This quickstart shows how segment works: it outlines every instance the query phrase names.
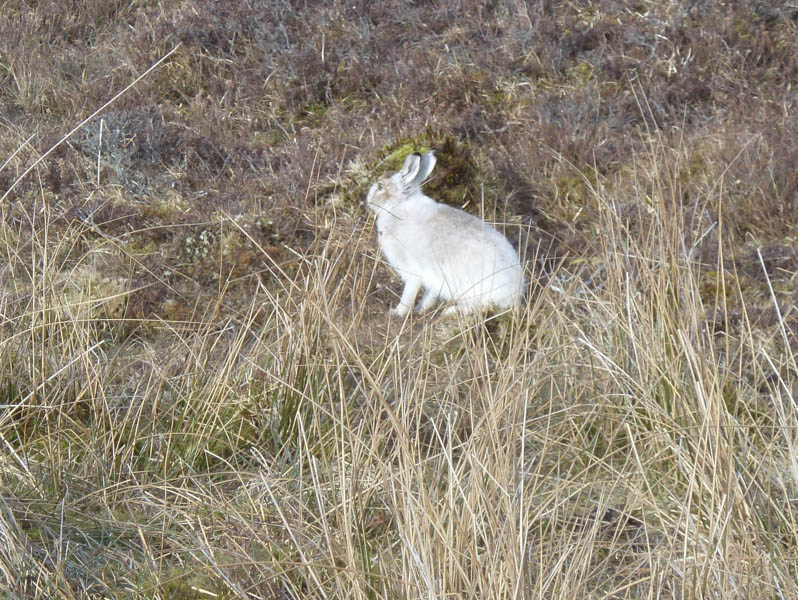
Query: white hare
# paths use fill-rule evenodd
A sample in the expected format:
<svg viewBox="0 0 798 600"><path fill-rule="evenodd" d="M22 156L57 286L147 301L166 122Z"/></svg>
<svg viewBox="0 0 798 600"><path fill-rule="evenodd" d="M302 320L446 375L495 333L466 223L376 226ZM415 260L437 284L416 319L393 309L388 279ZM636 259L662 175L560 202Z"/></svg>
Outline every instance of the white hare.
<svg viewBox="0 0 798 600"><path fill-rule="evenodd" d="M435 167L436 159L433 153L409 155L398 173L380 179L370 187L365 204L375 212L379 244L386 259L404 281L404 288L398 304L390 313L402 317L411 309L420 288L424 288L424 294L416 310L420 312L430 309L439 300L455 302L446 312L469 312L484 307L508 308L519 304L522 296L523 272L516 252L508 240L489 224L461 210L437 202L421 192L421 185Z"/></svg>

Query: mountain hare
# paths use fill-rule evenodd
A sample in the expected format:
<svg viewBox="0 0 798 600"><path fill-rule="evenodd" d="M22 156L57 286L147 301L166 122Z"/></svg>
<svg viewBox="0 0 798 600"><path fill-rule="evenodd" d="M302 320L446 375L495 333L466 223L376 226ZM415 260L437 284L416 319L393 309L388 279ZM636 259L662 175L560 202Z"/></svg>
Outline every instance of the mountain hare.
<svg viewBox="0 0 798 600"><path fill-rule="evenodd" d="M400 171L373 184L368 193L366 204L375 213L379 244L386 259L404 281L404 288L398 304L390 313L402 317L410 310L421 286L425 291L416 311L428 310L440 299L455 303L444 312L468 312L484 307L508 308L520 304L523 284L523 273L517 254L507 239L489 224L461 210L439 203L422 193L421 185L435 167L436 159L432 152L423 155L413 154L407 157Z"/></svg>

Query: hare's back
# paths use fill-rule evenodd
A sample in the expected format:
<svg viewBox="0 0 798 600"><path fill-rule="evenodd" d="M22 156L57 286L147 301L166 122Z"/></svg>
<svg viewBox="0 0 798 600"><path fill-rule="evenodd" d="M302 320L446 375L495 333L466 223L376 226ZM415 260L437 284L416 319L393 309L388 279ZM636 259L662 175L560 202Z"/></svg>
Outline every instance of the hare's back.
<svg viewBox="0 0 798 600"><path fill-rule="evenodd" d="M523 272L517 253L506 237L489 224L471 215L450 207L440 215L441 221L432 243L432 251L438 261L446 283L440 296L447 300L454 300L460 304L494 304L501 307L507 307L517 303L520 298L523 281Z"/></svg>
<svg viewBox="0 0 798 600"><path fill-rule="evenodd" d="M470 214L458 209L444 205L438 205L439 210L430 218L429 223L434 234L434 244L455 250L462 255L468 255L472 254L476 257L488 258L485 253L493 254L500 262L518 262L517 255L508 240L490 224Z"/></svg>

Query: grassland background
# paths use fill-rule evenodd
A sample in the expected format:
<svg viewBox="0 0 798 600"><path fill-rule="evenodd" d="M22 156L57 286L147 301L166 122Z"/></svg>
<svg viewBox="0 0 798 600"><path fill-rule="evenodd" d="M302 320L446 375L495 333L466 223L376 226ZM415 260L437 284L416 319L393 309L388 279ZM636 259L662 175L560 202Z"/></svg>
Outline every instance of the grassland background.
<svg viewBox="0 0 798 600"><path fill-rule="evenodd" d="M6 0L0 10L0 599L66 598L798 598L798 445L796 338L798 186L798 4L774 1L401 1ZM389 320L400 284L380 258L362 200L372 178L397 166L408 152L433 148L440 159L427 193L497 223L523 255L531 283L523 311L487 319L448 319L436 314Z"/></svg>

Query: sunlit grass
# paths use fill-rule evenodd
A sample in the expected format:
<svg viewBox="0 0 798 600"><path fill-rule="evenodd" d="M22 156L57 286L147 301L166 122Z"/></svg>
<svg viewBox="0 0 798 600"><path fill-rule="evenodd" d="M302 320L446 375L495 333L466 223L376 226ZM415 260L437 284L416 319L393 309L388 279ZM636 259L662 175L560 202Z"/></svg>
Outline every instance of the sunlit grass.
<svg viewBox="0 0 798 600"><path fill-rule="evenodd" d="M487 320L415 315L405 322L388 318L389 289L374 286L380 266L370 227L341 220L327 244L298 259L291 273L275 266L279 285L255 288L241 310L220 318L229 291L222 286L215 304L196 308L186 323L153 318L146 337L116 326L120 316L97 310L118 294L82 279L82 296L61 281L61 263L51 260L64 240L41 227L25 253L7 241L3 254L15 276L3 299L3 485L1 574L10 597L296 597L786 597L795 593L795 416L791 396L796 366L780 326L767 333L744 325L734 331L712 332L704 319L710 304L741 293L732 287L707 299L699 292L705 266L691 262L665 198L653 198L649 235L631 238L602 190L594 190L603 215L592 276L562 265L532 286L523 311ZM4 240L19 240L5 225Z"/></svg>

